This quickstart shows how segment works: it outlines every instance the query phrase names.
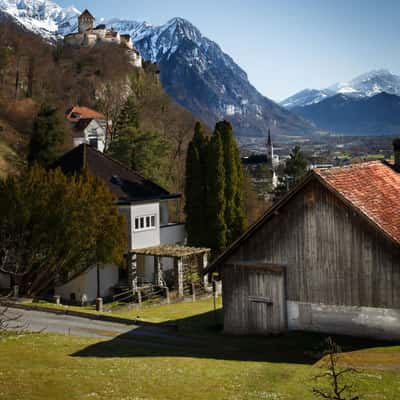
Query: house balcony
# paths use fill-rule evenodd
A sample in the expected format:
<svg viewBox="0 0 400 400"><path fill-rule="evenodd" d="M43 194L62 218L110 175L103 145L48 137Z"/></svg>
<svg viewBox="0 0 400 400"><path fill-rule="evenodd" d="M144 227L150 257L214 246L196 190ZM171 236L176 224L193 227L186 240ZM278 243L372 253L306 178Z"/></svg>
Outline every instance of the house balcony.
<svg viewBox="0 0 400 400"><path fill-rule="evenodd" d="M173 223L168 224L160 226L160 245L171 244L186 244L186 233L185 224Z"/></svg>

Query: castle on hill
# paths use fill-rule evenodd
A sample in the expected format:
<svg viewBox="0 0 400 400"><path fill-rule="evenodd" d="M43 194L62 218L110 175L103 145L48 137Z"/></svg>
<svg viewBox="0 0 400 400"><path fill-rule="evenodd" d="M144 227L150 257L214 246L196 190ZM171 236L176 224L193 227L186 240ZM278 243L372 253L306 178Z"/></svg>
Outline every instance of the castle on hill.
<svg viewBox="0 0 400 400"><path fill-rule="evenodd" d="M79 28L77 33L73 33L65 36L64 41L65 45L76 47L93 47L97 44L102 43L110 43L124 46L128 49L131 62L136 67L142 67L142 58L140 54L134 46L130 35L126 34L122 34L112 29L107 29L105 24L101 24L95 27L94 23L95 19L91 13L86 9L78 18L78 24Z"/></svg>

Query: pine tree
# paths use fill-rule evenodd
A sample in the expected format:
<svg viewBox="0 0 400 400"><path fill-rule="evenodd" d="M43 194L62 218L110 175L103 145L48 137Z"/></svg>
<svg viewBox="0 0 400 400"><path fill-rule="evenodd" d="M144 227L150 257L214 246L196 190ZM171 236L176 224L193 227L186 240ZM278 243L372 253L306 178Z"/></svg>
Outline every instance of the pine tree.
<svg viewBox="0 0 400 400"><path fill-rule="evenodd" d="M122 130L118 137L111 142L107 152L110 156L126 165L126 166L135 170L148 179L152 180L161 185L166 185L168 180L167 171L167 165L169 161L168 157L170 148L167 140L155 131L143 131L133 127L129 127Z"/></svg>
<svg viewBox="0 0 400 400"><path fill-rule="evenodd" d="M205 212L206 192L207 189L205 180L206 176L205 170L206 168L206 160L205 160L207 144L207 140L203 132L201 124L198 121L195 126L195 131L194 136L188 147L186 166L185 197L186 201L185 206L187 232L188 234L188 244L193 245L204 246L206 242L205 238L206 224Z"/></svg>
<svg viewBox="0 0 400 400"><path fill-rule="evenodd" d="M236 144L235 149L235 159L237 171L237 188L234 201L235 207L235 216L232 228L231 229L232 235L231 240L232 242L242 235L245 229L245 216L244 193L244 175L243 166L238 146Z"/></svg>
<svg viewBox="0 0 400 400"><path fill-rule="evenodd" d="M115 138L128 128L133 128L138 129L139 125L138 115L137 102L134 96L129 96L122 109L119 116L114 128Z"/></svg>
<svg viewBox="0 0 400 400"><path fill-rule="evenodd" d="M57 109L48 105L43 104L37 116L34 121L33 128L29 145L28 161L30 165L35 162L43 166L47 166L56 160L60 154L61 147L64 141L65 135L65 129L57 113Z"/></svg>
<svg viewBox="0 0 400 400"><path fill-rule="evenodd" d="M220 135L213 135L208 148L208 155L207 170L206 217L207 229L206 234L208 245L212 250L214 256L218 255L226 246L226 239L227 229L225 221L225 210L226 206L225 195L225 178L224 161L223 146Z"/></svg>

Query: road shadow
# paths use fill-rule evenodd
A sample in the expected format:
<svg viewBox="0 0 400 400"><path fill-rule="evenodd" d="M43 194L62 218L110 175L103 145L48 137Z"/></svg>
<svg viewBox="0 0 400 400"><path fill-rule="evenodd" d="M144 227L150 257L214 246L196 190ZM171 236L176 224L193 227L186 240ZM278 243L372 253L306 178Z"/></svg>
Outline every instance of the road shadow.
<svg viewBox="0 0 400 400"><path fill-rule="evenodd" d="M327 335L314 333L292 332L283 335L266 337L254 336L232 336L224 335L221 328L221 313L208 312L197 316L174 321L175 329L171 328L159 332L154 328L141 327L118 336L111 340L97 343L87 347L71 355L75 357L117 358L132 357L184 357L239 361L251 361L300 364L313 364L320 359L324 341ZM345 353L346 352L376 347L395 345L393 343L343 336L332 336Z"/></svg>

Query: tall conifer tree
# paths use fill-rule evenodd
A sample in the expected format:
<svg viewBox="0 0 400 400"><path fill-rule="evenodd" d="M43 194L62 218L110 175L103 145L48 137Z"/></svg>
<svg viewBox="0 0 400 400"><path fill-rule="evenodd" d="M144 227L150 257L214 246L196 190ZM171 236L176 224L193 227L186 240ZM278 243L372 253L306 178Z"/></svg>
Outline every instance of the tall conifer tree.
<svg viewBox="0 0 400 400"><path fill-rule="evenodd" d="M124 131L129 128L133 128L137 129L139 127L139 123L137 106L137 102L134 96L129 96L122 109L115 126L114 131L116 136L122 135Z"/></svg>
<svg viewBox="0 0 400 400"><path fill-rule="evenodd" d="M218 122L215 129L215 135L219 135L223 144L223 150L225 177L225 199L226 203L225 212L225 221L227 228L227 244L231 243L243 232L244 226L243 184L243 174L241 161L239 151L234 137L232 125L226 121Z"/></svg>
<svg viewBox="0 0 400 400"><path fill-rule="evenodd" d="M239 149L235 142L235 160L237 171L237 189L235 193L234 203L235 207L235 216L231 230L232 234L231 240L232 242L238 238L245 230L245 217L244 194L244 174L242 162Z"/></svg>
<svg viewBox="0 0 400 400"><path fill-rule="evenodd" d="M205 232L208 244L214 255L219 254L226 246L226 239L227 229L225 221L225 210L226 206L225 193L225 174L224 163L223 144L220 135L214 134L208 147L207 178L206 209L206 217L207 231Z"/></svg>
<svg viewBox="0 0 400 400"><path fill-rule="evenodd" d="M206 186L205 178L206 160L205 161L207 141L204 135L202 125L198 121L195 127L195 131L193 139L189 144L186 162L186 172L185 195L186 200L185 207L187 225L188 239L189 244L194 245L205 245L205 233L206 225L205 218Z"/></svg>
<svg viewBox="0 0 400 400"><path fill-rule="evenodd" d="M49 105L42 105L38 114L34 121L33 128L29 145L28 162L31 164L36 162L42 166L47 166L56 160L60 153L61 147L64 141L65 135L65 128L62 123L57 112L57 109Z"/></svg>

